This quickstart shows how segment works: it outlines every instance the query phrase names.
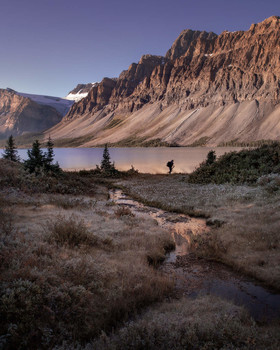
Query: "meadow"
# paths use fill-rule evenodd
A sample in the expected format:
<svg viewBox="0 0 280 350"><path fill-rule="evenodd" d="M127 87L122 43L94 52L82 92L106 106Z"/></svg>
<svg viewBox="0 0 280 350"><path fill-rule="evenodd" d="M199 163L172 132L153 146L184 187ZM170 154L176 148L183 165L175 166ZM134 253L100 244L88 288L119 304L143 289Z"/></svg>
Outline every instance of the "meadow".
<svg viewBox="0 0 280 350"><path fill-rule="evenodd" d="M21 164L0 159L0 232L1 236L0 265L1 284L0 295L1 329L0 348L7 349L224 349L278 349L280 345L279 322L258 323L251 318L244 308L212 296L199 296L194 299L185 297L177 299L172 278L159 268L167 252L175 246L168 231L159 226L152 218L139 218L127 207L120 207L109 198L109 188L121 188L128 194L141 202L168 210L205 218L211 230L207 233L192 238L192 249L198 256L221 261L274 287L279 289L279 217L280 192L274 179L263 179L257 186L221 184L192 184L188 182L188 175L147 175L134 172L103 175L93 171L69 172L53 176L42 173L36 176L25 171Z"/></svg>

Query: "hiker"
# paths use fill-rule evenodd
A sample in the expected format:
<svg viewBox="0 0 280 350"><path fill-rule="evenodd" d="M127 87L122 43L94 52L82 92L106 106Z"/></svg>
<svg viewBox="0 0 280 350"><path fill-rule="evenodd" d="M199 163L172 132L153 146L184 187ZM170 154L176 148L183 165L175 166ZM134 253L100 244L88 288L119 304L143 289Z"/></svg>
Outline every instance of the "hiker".
<svg viewBox="0 0 280 350"><path fill-rule="evenodd" d="M167 164L166 164L169 169L169 173L170 175L174 167L174 160L170 160L172 161L168 161Z"/></svg>

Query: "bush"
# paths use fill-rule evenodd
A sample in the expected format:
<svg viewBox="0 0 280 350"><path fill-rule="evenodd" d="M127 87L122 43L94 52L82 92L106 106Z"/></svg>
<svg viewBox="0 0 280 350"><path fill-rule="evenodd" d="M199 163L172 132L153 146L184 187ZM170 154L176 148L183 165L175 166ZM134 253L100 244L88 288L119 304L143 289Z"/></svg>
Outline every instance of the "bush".
<svg viewBox="0 0 280 350"><path fill-rule="evenodd" d="M280 175L278 174L268 174L270 175L265 175L260 177L257 181L257 184L262 186L270 193L272 193L278 191L280 188Z"/></svg>
<svg viewBox="0 0 280 350"><path fill-rule="evenodd" d="M249 150L243 150L239 152L234 152L226 153L217 160L209 163L209 159L200 164L199 168L189 175L189 183L198 183L202 184L213 183L220 184L224 183L241 184L246 183L251 184L255 184L261 176L273 173L280 174L280 144L276 142L270 145L265 145L255 149Z"/></svg>
<svg viewBox="0 0 280 350"><path fill-rule="evenodd" d="M44 311L43 310L44 301L43 296L43 290L33 282L26 280L19 279L14 281L9 285L2 285L0 301L1 321L5 325L3 329L5 333L4 337L8 339L11 338L10 349L24 348L24 343L35 344L41 337L41 333L39 325Z"/></svg>
<svg viewBox="0 0 280 350"><path fill-rule="evenodd" d="M123 207L118 207L118 208L115 212L116 217L119 218L124 216L128 216L133 217L135 216L132 212L128 207L122 206Z"/></svg>
<svg viewBox="0 0 280 350"><path fill-rule="evenodd" d="M59 245L68 245L73 248L82 245L80 244L87 245L96 245L98 240L96 236L88 230L83 220L79 220L74 216L68 219L59 215L56 220L50 222L46 225L45 230L47 233L47 238L49 242L53 242Z"/></svg>

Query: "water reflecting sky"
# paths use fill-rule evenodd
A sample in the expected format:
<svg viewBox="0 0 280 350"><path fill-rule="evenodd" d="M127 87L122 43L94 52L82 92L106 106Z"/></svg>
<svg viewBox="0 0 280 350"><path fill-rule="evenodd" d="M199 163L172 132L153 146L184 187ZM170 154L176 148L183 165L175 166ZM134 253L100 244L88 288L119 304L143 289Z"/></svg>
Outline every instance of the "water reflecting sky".
<svg viewBox="0 0 280 350"><path fill-rule="evenodd" d="M190 148L192 147L159 147L157 148L109 148L111 159L115 164L116 168L120 170L126 170L130 169L132 165L141 172L148 173L167 173L168 171L166 164L169 160L174 160L175 167L173 171L174 173L185 172L192 172L202 161L206 159L207 153L212 149L216 150L217 157L227 152L234 150L238 151L241 148L220 147L216 148L200 147ZM54 148L55 156L55 161L57 161L63 169L93 169L101 162L103 153L103 148ZM18 151L21 158L26 160L27 156L27 149L19 149Z"/></svg>

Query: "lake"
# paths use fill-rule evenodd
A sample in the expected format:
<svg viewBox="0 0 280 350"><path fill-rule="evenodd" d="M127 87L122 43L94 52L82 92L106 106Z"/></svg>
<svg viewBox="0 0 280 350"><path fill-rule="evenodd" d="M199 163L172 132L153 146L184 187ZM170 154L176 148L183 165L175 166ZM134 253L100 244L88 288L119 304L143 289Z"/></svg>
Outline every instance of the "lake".
<svg viewBox="0 0 280 350"><path fill-rule="evenodd" d="M174 160L175 167L173 173L187 173L193 171L206 157L208 153L212 149L216 151L216 155L219 156L227 152L233 151L238 151L242 148L234 147L219 147L215 148L201 147L162 147L140 148L109 148L109 152L112 160L118 170L126 170L130 169L132 165L142 173L149 173L156 174L167 173L168 169L166 165L167 161ZM63 169L68 170L93 169L101 162L103 153L103 148L54 148L55 158ZM19 149L18 151L22 160L27 158L27 149Z"/></svg>

